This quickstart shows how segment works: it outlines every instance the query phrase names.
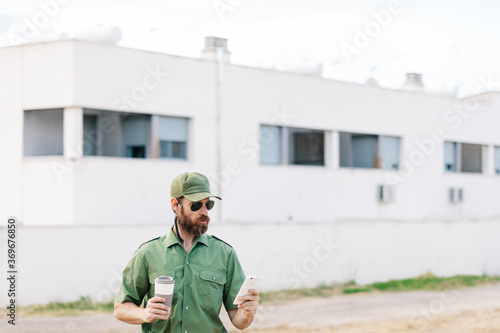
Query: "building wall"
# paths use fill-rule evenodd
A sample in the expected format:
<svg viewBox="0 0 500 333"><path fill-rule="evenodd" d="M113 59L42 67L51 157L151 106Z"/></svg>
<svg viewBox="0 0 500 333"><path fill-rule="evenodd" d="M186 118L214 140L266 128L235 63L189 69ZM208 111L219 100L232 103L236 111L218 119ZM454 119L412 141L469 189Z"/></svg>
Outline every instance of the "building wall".
<svg viewBox="0 0 500 333"><path fill-rule="evenodd" d="M494 254L498 253L500 217L500 176L493 173L491 163L493 146L500 146L499 118L500 96L496 93L459 101L448 97L406 92L321 79L317 77L270 71L226 64L221 69L213 62L84 42L67 41L23 46L17 51L8 48L0 49L3 74L0 78L0 147L2 151L0 179L0 216L17 216L20 222L20 302L25 304L74 299L85 294L101 300L115 292L117 275L140 243L163 233L173 220L169 191L171 179L181 172L195 170L209 175L214 191L224 198L211 213L212 223L210 231L229 241L237 249L247 274L264 274L263 290L290 288L353 280L363 283L415 276L430 271L438 275L471 274L500 274L500 264ZM142 159L74 155L70 149L77 135L65 127L64 156L23 157L23 111L62 108L66 117L102 110L189 118L188 160ZM261 124L325 130L325 166L260 165L258 142ZM339 167L339 132L394 136L400 137L400 171ZM444 173L443 140L434 140L436 132L446 140L485 145L485 169L482 174ZM393 202L382 203L377 200L378 187L396 178ZM449 188L464 188L464 202L450 203ZM97 134L118 138L122 135L119 126L104 128L100 126ZM41 282L47 287L41 293L31 290ZM324 242L338 244L332 252ZM6 230L1 229L3 244Z"/></svg>
<svg viewBox="0 0 500 333"><path fill-rule="evenodd" d="M75 44L70 41L55 43L46 43L34 44L9 48L5 48L5 52L12 52L14 56L20 59L16 64L21 75L17 76L14 80L22 82L21 88L22 94L21 103L23 110L51 109L66 106L71 106L75 105L75 77L74 73L75 61Z"/></svg>
<svg viewBox="0 0 500 333"><path fill-rule="evenodd" d="M456 221L429 220L400 222L382 221L353 221L311 224L306 227L300 224L272 223L250 225L213 223L209 232L222 238L235 248L246 274L263 274L262 291L310 287L321 284L342 283L354 281L360 284L413 277L430 272L440 276L450 276L458 274L500 275L499 243L497 237L500 232L500 220L462 220ZM98 301L108 301L115 297L121 282L121 272L138 246L143 242L161 235L170 228L171 222L153 226L139 220L135 226L94 226L19 227L18 232L18 291L17 306L55 301L73 301L82 296L89 296ZM5 251L6 228L2 227L0 233L2 251ZM0 288L7 290L7 280L1 279ZM6 272L6 261L0 261L0 268ZM0 302L6 303L6 294L1 293Z"/></svg>
<svg viewBox="0 0 500 333"><path fill-rule="evenodd" d="M199 169L209 175L215 191L223 195L225 204L217 208L216 217L228 222L326 222L341 219L416 219L430 217L492 217L500 215L500 207L491 203L499 194L499 177L486 170L484 174L444 173L443 168L443 143L433 141L433 132L440 131L444 140L500 146L500 135L493 127L500 122L494 97L468 104L451 98L365 86L288 73L283 73L225 64L220 79L220 121L217 116L217 64L213 62L84 42L63 42L21 47L22 62L16 64L28 86L36 84L38 88L25 91L18 108L9 112L15 128L22 131L19 115L23 110L75 106L91 109L189 117L188 161L114 159L106 157L84 157L75 161L70 158L60 159L24 158L24 174L18 183L24 184L23 211L18 214L28 225L59 224L131 224L146 211L150 220L160 221L169 216L156 202L168 202L168 181L178 172ZM260 165L258 141L260 124L326 130L326 162L324 167L289 165ZM339 168L339 132L395 136L401 138L401 170ZM380 204L377 199L378 186L398 177L394 190L394 202ZM50 212L58 208L55 202L66 202L65 206L74 207L73 218L58 221ZM33 61L48 53L55 53L67 72L62 74L52 59L46 61L44 69L38 69ZM38 197L41 183L48 188L66 188L63 192L43 190L54 198L54 205L41 205ZM464 203L448 203L449 187L464 188ZM103 136L121 138L120 126L113 126L111 132L100 129ZM315 209L318 201L327 202L327 212ZM51 168L53 174L41 181L40 172ZM22 156L21 146L9 149L13 156ZM217 155L217 135L221 141L220 161ZM419 155L419 163L407 164ZM158 183L165 187L166 191L157 190Z"/></svg>
<svg viewBox="0 0 500 333"><path fill-rule="evenodd" d="M22 168L23 130L23 117L21 104L23 93L22 78L22 58L14 51L8 48L0 49L0 63L9 65L2 65L2 74L0 77L0 106L0 150L2 154L0 158L0 197L0 217L8 216L21 213L21 205L22 186L21 182Z"/></svg>
<svg viewBox="0 0 500 333"><path fill-rule="evenodd" d="M500 145L499 133L491 128L491 123L498 123L498 114L492 104L479 100L466 112L464 102L445 97L397 91L325 80L310 77L230 66L225 71L225 80L223 100L225 116L224 135L226 146L223 165L236 161L240 171L223 184L226 201L225 217L234 222L298 221L303 223L332 221L338 219L419 219L433 217L494 217L500 215L500 208L491 201L500 194L500 176L489 173L482 174L444 173L443 140L490 145ZM327 148L331 150L330 159L325 167L286 165L259 165L258 149L251 149L252 138L258 135L259 124L273 124L326 130L333 133L346 132L396 136L401 138L401 172L372 169L338 168L338 143L332 140ZM394 203L378 203L376 196L379 185L388 183L388 177L398 177L394 190ZM466 197L463 203L450 203L448 197L449 187L463 187ZM248 193L259 210L248 210L247 200L241 200L242 189L258 189ZM442 139L437 143L433 138L435 131L440 131ZM288 114L283 122L276 120L278 114ZM463 117L457 110L465 112Z"/></svg>

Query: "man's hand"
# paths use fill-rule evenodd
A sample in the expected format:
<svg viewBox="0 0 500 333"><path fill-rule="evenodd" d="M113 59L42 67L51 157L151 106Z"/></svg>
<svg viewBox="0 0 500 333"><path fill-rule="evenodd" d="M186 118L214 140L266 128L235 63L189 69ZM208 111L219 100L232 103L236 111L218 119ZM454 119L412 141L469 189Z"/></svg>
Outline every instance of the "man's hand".
<svg viewBox="0 0 500 333"><path fill-rule="evenodd" d="M239 305L238 304L238 309L243 311L246 316L249 317L247 316L253 317L256 312L260 299L258 290L253 289L249 289L249 292L253 294L251 295L247 295L239 297L238 300L240 300L244 302Z"/></svg>
<svg viewBox="0 0 500 333"><path fill-rule="evenodd" d="M159 297L154 297L150 299L149 298L146 308L145 307L142 320L147 323L152 323L155 319L168 320L170 314L170 310L167 306L161 303L167 301L163 298Z"/></svg>
<svg viewBox="0 0 500 333"><path fill-rule="evenodd" d="M130 324L137 325L145 323L151 323L156 319L167 320L170 315L170 309L161 302L167 301L160 297L154 297L148 300L147 308L142 308L131 302L127 302L121 303L115 300L114 307L114 314L116 318L122 321Z"/></svg>
<svg viewBox="0 0 500 333"><path fill-rule="evenodd" d="M244 329L249 326L252 322L258 306L260 299L259 295L259 291L255 289L249 289L250 295L242 296L237 299L244 301L236 309L228 311L228 314L234 326L240 330Z"/></svg>

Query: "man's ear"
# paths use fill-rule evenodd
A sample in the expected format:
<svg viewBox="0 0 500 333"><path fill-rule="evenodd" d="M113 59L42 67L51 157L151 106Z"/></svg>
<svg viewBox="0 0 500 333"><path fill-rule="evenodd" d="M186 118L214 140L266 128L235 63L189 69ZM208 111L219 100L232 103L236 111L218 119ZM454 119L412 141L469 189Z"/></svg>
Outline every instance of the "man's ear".
<svg viewBox="0 0 500 333"><path fill-rule="evenodd" d="M175 212L173 213L177 213L177 209L178 209L179 202L176 198L172 198L171 200L171 204L172 210Z"/></svg>

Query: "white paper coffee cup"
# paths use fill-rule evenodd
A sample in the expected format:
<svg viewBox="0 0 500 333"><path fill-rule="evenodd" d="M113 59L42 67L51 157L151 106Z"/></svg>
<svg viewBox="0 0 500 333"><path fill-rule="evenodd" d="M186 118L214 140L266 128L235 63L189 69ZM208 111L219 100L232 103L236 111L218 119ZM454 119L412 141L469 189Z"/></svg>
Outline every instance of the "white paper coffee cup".
<svg viewBox="0 0 500 333"><path fill-rule="evenodd" d="M160 276L155 279L155 297L161 297L167 300L162 304L164 304L169 307L171 307L172 303L174 287L175 285L175 281L172 277L168 276Z"/></svg>

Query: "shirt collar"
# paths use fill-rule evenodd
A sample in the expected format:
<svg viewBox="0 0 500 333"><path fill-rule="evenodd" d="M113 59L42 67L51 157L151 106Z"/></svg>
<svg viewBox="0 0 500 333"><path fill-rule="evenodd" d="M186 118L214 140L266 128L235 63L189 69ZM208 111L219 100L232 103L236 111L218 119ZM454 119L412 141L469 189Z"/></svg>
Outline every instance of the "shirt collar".
<svg viewBox="0 0 500 333"><path fill-rule="evenodd" d="M182 246L182 244L177 237L174 232L172 227L165 240L166 246L167 248L173 245L178 244ZM208 237L206 233L202 234L203 235L198 236L193 245L194 246L197 242L201 243L207 246L209 246Z"/></svg>
<svg viewBox="0 0 500 333"><path fill-rule="evenodd" d="M208 237L206 233L205 233L201 235L197 238L197 242L199 242L207 246L209 246L208 239Z"/></svg>

